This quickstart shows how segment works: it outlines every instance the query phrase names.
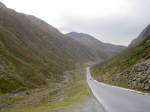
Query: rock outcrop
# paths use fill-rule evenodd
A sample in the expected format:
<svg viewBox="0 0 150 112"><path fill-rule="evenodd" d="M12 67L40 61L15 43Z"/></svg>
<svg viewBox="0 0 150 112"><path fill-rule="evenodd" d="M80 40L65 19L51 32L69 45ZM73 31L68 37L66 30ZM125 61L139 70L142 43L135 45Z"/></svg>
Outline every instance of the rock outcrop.
<svg viewBox="0 0 150 112"><path fill-rule="evenodd" d="M128 77L128 85L130 88L137 89L142 89L146 91L150 90L150 59L146 61L141 63L137 64L134 66L129 70L121 74L123 75L127 77Z"/></svg>

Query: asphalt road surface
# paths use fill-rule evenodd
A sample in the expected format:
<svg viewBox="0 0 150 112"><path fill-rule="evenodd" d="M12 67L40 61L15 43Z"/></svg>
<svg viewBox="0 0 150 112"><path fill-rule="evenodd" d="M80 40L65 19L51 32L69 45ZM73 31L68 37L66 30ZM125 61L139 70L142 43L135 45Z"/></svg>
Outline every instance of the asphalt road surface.
<svg viewBox="0 0 150 112"><path fill-rule="evenodd" d="M87 71L87 80L88 84L92 91L94 96L96 97L98 101L102 104L105 109L105 112L150 112L150 96L141 94L140 93L132 92L128 90L122 88L116 87L106 84L99 82L95 80L91 77L90 69L88 66Z"/></svg>

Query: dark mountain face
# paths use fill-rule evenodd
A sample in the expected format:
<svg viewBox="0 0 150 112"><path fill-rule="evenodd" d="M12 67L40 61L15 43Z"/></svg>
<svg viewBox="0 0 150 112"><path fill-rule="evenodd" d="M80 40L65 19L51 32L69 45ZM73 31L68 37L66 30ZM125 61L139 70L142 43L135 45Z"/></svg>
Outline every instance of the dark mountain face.
<svg viewBox="0 0 150 112"><path fill-rule="evenodd" d="M107 43L104 43L91 36L87 34L81 33L71 32L65 35L69 37L70 37L83 45L86 46L95 57L98 60L102 61L106 59L108 59L114 56L119 53L126 48L123 46L119 46Z"/></svg>

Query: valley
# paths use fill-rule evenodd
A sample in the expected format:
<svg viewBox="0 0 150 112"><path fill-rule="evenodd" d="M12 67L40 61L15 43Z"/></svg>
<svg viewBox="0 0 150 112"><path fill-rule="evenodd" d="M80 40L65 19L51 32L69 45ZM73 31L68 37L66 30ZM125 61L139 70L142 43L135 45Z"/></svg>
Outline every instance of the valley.
<svg viewBox="0 0 150 112"><path fill-rule="evenodd" d="M148 104L149 106L149 96L134 94L134 92L130 92L127 90L138 91L142 93L150 93L150 24L141 32L139 36L132 41L128 46L119 45L103 42L92 35L73 31L67 33L63 33L53 26L41 19L35 16L18 12L13 9L7 7L7 6L0 2L0 112L107 112L107 108L111 112L125 111L128 105L124 104L131 104L136 108L130 107L127 111L136 112L139 110L140 101L144 102L141 106L144 111L149 109ZM127 94L128 99L124 99ZM109 101L108 97L112 97ZM114 99L117 100L114 104ZM119 108L115 108L119 105Z"/></svg>

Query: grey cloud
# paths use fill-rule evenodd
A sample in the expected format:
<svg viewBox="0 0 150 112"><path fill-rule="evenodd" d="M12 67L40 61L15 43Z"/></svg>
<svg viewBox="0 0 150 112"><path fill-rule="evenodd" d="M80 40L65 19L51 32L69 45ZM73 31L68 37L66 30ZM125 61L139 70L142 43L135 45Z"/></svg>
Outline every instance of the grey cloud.
<svg viewBox="0 0 150 112"><path fill-rule="evenodd" d="M103 41L112 42L118 44L129 44L129 43L132 39L137 37L140 32L150 23L150 8L149 10L150 5L150 1L148 0L134 0L137 2L136 5L130 13L126 15L116 15L112 17L103 19L101 18L92 18L94 19L87 18L75 17L74 15L70 15L70 17L66 17L62 18L64 22L64 27L60 28L63 30L64 28L64 31L72 31L74 30L80 32L88 33L93 35Z"/></svg>

